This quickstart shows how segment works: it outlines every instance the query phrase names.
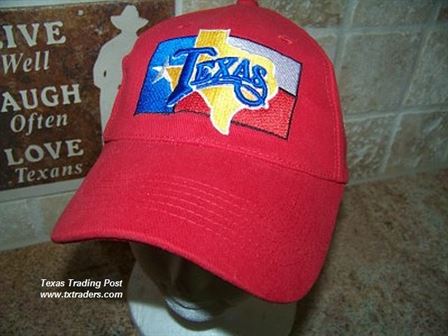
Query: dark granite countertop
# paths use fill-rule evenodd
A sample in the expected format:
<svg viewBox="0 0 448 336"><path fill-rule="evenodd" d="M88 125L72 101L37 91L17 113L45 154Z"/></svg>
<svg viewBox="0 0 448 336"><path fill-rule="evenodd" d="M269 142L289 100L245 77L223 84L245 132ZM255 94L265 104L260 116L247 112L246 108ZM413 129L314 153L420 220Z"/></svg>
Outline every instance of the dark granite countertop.
<svg viewBox="0 0 448 336"><path fill-rule="evenodd" d="M292 335L448 335L448 170L434 174L421 174L416 176L349 187L346 193L328 258L320 278L307 297L298 303L296 319ZM81 243L62 245L46 243L0 253L0 335L137 335L136 331L131 322L126 301L126 286L134 260L127 244L120 242L93 241ZM41 299L41 278L56 280L75 279L110 279L124 280L124 299Z"/></svg>

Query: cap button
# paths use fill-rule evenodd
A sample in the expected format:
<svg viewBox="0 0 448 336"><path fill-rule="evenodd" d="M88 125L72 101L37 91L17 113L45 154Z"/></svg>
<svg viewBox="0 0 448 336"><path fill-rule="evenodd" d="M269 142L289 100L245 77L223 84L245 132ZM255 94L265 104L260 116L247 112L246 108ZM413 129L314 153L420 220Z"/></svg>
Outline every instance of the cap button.
<svg viewBox="0 0 448 336"><path fill-rule="evenodd" d="M237 5L247 5L258 6L258 4L257 0L237 0Z"/></svg>

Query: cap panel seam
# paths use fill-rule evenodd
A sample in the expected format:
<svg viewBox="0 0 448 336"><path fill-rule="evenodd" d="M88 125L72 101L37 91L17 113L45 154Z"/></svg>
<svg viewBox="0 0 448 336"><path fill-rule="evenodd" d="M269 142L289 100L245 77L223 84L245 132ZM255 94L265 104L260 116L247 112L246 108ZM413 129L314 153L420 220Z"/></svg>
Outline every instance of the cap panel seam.
<svg viewBox="0 0 448 336"><path fill-rule="evenodd" d="M333 148L333 178L339 181L338 167L340 163L339 160L339 149L340 143L337 134L336 116L335 105L329 90L329 80L328 76L331 71L331 69L329 65L328 56L324 53L322 49L319 45L314 39L309 36L307 32L304 32L304 37L315 46L317 51L321 56L323 61L323 65L325 68L325 72L324 76L325 80L325 86L327 102L328 102L331 108L332 119L333 123L333 134L334 140L336 144L335 148Z"/></svg>
<svg viewBox="0 0 448 336"><path fill-rule="evenodd" d="M337 115L336 106L332 95L329 88L330 83L329 78L329 74L332 73L332 68L331 63L328 57L317 42L302 28L294 24L290 20L286 19L287 23L288 22L293 25L301 31L303 37L314 46L316 51L318 52L322 59L323 66L325 67L325 71L324 78L325 82L326 98L331 108L332 117L333 125L333 134L335 145L333 149L333 168L332 177L336 180L342 180L340 172L341 169L340 164L340 140L338 136L339 133L337 127ZM276 15L280 15L277 12L264 8L262 9L268 10ZM292 58L297 60L295 57ZM283 16L282 19L285 19Z"/></svg>
<svg viewBox="0 0 448 336"><path fill-rule="evenodd" d="M339 174L338 175L339 159L338 150L339 144L339 140L337 135L337 131L335 107L333 100L331 96L329 85L329 77L328 75L331 70L326 61L325 63L325 69L326 67L325 76L325 83L327 98L330 105L331 106L333 126L332 125L333 130L333 134L334 140L336 144L333 149L333 154L334 160L333 167L334 177L337 178Z"/></svg>

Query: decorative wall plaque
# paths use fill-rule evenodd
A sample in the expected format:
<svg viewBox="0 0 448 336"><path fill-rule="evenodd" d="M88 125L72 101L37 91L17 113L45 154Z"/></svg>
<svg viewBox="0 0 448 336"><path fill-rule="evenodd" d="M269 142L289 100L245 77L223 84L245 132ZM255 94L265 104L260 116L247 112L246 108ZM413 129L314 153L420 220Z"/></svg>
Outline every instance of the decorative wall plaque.
<svg viewBox="0 0 448 336"><path fill-rule="evenodd" d="M132 48L139 33L174 14L174 0L106 2L71 5L0 9L0 200L26 197L74 189L93 165L102 148L102 130L110 114L115 96L121 81L121 60Z"/></svg>

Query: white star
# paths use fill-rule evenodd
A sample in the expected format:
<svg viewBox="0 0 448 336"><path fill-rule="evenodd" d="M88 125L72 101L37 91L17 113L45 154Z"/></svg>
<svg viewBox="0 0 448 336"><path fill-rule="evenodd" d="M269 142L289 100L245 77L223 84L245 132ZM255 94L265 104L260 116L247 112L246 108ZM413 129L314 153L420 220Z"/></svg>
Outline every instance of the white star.
<svg viewBox="0 0 448 336"><path fill-rule="evenodd" d="M166 70L169 65L169 58L167 58L164 63L163 66L156 66L152 68L154 70L158 72L156 76L152 82L153 85L162 79L168 80L166 81L171 82L171 78L170 78L168 73Z"/></svg>

